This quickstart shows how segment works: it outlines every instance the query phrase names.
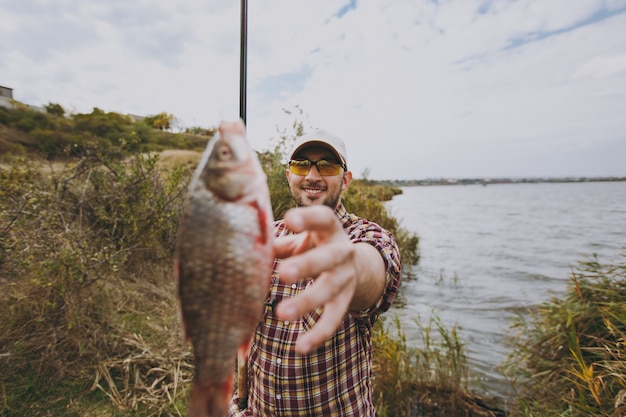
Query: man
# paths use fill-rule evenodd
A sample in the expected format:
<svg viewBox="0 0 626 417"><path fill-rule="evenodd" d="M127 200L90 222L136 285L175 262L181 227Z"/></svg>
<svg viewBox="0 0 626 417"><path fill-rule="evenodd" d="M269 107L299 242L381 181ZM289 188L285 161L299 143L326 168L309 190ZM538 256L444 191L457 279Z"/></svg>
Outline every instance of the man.
<svg viewBox="0 0 626 417"><path fill-rule="evenodd" d="M392 235L377 224L347 213L341 201L341 194L350 184L352 175L347 166L347 154L343 140L325 131L314 131L296 140L286 173L290 189L298 207L288 212L283 220L276 222L275 262L271 288L267 301L267 308L255 334L249 357L248 374L248 408L239 411L237 392L233 398L230 416L373 416L371 340L372 327L379 315L390 307L398 288L401 269L398 249Z"/></svg>

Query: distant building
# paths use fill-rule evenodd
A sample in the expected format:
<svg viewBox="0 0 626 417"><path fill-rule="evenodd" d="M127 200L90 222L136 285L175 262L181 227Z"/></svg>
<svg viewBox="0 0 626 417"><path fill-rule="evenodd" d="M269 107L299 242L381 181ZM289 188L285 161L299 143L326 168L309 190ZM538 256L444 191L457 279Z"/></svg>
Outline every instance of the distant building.
<svg viewBox="0 0 626 417"><path fill-rule="evenodd" d="M0 106L8 108L24 107L43 113L47 112L46 106L38 106L32 105L16 102L13 96L13 89L8 87L0 86ZM132 114L128 114L127 117L133 122L143 121L147 117ZM66 112L66 117L71 117L71 115Z"/></svg>
<svg viewBox="0 0 626 417"><path fill-rule="evenodd" d="M144 121L146 117L145 116L141 116L132 114L127 114L127 117L133 122L135 122Z"/></svg>
<svg viewBox="0 0 626 417"><path fill-rule="evenodd" d="M19 106L25 106L30 109L43 113L47 112L46 108L42 106L37 106L20 103L15 100L13 96L13 89L8 87L0 86L0 106L8 108L15 108Z"/></svg>
<svg viewBox="0 0 626 417"><path fill-rule="evenodd" d="M13 89L8 87L0 86L0 106L11 108L14 106L12 106L13 94Z"/></svg>
<svg viewBox="0 0 626 417"><path fill-rule="evenodd" d="M8 87L0 86L0 97L5 97L9 99L13 99L13 89Z"/></svg>

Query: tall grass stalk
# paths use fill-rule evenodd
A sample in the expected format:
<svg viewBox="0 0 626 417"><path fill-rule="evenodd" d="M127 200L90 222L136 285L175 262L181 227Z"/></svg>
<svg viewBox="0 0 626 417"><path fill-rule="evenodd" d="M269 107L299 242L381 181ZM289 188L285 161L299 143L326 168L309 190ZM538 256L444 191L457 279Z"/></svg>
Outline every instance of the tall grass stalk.
<svg viewBox="0 0 626 417"><path fill-rule="evenodd" d="M512 416L542 416L546 415L581 417L586 416L613 417L626 416L626 256L614 263L603 264L594 256L591 260L582 261L572 272L565 296L561 299L554 298L533 311L527 316L519 316L513 326L518 331L514 340L514 350L506 364L507 374L514 379L518 388Z"/></svg>
<svg viewBox="0 0 626 417"><path fill-rule="evenodd" d="M380 321L375 326L373 341L374 349L374 390L377 401L377 413L383 417L406 417L410 416L431 417L458 416L479 416L490 417L503 415L498 411L489 409L481 399L471 394L468 388L469 372L464 343L460 339L455 326L448 329L434 313L427 322L415 321L418 333L417 347L410 347L397 315L387 326Z"/></svg>

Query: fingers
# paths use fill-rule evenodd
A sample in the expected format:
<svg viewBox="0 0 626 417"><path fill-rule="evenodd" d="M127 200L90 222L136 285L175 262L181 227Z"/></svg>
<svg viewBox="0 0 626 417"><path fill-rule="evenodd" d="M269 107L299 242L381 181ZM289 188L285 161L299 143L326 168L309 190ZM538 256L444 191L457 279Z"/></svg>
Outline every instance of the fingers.
<svg viewBox="0 0 626 417"><path fill-rule="evenodd" d="M312 206L289 211L285 217L285 223L288 228L298 234L281 237L275 240L274 249L276 258L283 259L279 272L280 280L287 283L292 283L307 277L315 277L324 271L329 270L352 257L352 246L333 211L329 208L324 206Z"/></svg>
<svg viewBox="0 0 626 417"><path fill-rule="evenodd" d="M349 286L342 287L330 282L337 280L330 274L326 274L318 280L315 285L309 287L299 295L293 298L282 301L277 307L276 314L282 320L294 320L322 305L324 306L324 312L313 328L299 337L296 344L296 351L302 354L307 353L327 340L333 335L341 323L354 293L354 289ZM334 291L328 289L334 287Z"/></svg>
<svg viewBox="0 0 626 417"><path fill-rule="evenodd" d="M296 350L300 353L306 353L330 338L340 325L349 307L356 290L356 270L354 266L355 250L333 210L324 206L310 206L300 208L287 212L284 219L286 227L297 234L276 239L274 247L276 257L282 259L278 272L280 280L285 283L293 283L304 278L311 277L316 278L314 284L295 297L284 300L277 306L276 313L281 320L295 320L323 305L324 312L313 328L300 336L296 344Z"/></svg>
<svg viewBox="0 0 626 417"><path fill-rule="evenodd" d="M284 220L287 227L296 233L299 233L305 230L321 233L328 235L342 230L334 211L328 207L321 205L302 207L290 210L285 215Z"/></svg>
<svg viewBox="0 0 626 417"><path fill-rule="evenodd" d="M325 273L316 280L312 285L307 287L305 290L295 297L283 300L278 306L276 312L279 318L285 320L294 320L302 316L306 313L314 310L318 307L323 305L336 297L341 290L344 283L339 281L341 278L329 273Z"/></svg>
<svg viewBox="0 0 626 417"><path fill-rule="evenodd" d="M294 283L301 279L309 277L316 277L325 271L335 270L346 262L351 260L353 250L349 243L339 242L313 248L301 254L295 255L282 261L278 271L280 280L285 283Z"/></svg>
<svg viewBox="0 0 626 417"><path fill-rule="evenodd" d="M313 328L300 336L296 342L296 351L301 354L307 354L317 347L321 345L327 340L331 338L343 320L347 305L343 305L340 300L336 300L336 302L330 303L325 306L324 312L316 324Z"/></svg>
<svg viewBox="0 0 626 417"><path fill-rule="evenodd" d="M282 259L290 257L304 252L312 247L311 237L307 232L296 235L290 235L278 237L274 241L274 254L276 258Z"/></svg>
<svg viewBox="0 0 626 417"><path fill-rule="evenodd" d="M236 134L244 136L245 134L245 126L241 119L236 121L222 121L218 127L218 132L219 130L220 135L230 134Z"/></svg>

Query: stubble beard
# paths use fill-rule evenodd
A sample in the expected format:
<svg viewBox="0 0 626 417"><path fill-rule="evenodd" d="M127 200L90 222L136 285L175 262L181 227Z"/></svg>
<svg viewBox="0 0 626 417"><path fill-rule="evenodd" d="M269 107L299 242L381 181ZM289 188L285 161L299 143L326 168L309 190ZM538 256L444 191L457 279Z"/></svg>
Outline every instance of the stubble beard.
<svg viewBox="0 0 626 417"><path fill-rule="evenodd" d="M322 204L336 211L340 203L341 193L341 189L337 193L333 194L327 194L323 201L322 200ZM317 200L306 200L298 194L292 192L292 196L294 197L295 202L298 207L303 207L308 206L315 205Z"/></svg>

